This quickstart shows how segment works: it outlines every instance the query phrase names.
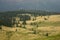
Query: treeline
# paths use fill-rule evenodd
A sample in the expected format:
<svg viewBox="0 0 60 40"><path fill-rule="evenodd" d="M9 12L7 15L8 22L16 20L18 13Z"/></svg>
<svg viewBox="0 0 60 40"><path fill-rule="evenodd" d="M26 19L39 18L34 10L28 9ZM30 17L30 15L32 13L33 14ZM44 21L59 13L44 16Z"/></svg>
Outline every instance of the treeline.
<svg viewBox="0 0 60 40"><path fill-rule="evenodd" d="M5 16L3 15L11 16L16 16L18 14L31 14L36 16L40 16L43 15L41 16L50 15L59 15L60 13L53 12L49 12L40 10L28 10L20 9L22 10L14 11L10 11L4 12L0 12L0 16L1 15Z"/></svg>
<svg viewBox="0 0 60 40"><path fill-rule="evenodd" d="M8 26L6 25L11 26L12 24L12 17L16 17L17 15L18 14L19 16L21 21L23 21L23 24L26 24L26 21L31 19L29 15L23 15L25 16L20 15L19 14L31 14L31 15L36 17L37 16L44 16L49 15L47 16L52 15L59 15L60 13L53 12L49 12L40 10L28 10L20 9L22 10L14 11L10 11L4 12L0 12L0 25L3 25ZM34 18L33 20L35 20ZM45 19L46 21L46 18Z"/></svg>

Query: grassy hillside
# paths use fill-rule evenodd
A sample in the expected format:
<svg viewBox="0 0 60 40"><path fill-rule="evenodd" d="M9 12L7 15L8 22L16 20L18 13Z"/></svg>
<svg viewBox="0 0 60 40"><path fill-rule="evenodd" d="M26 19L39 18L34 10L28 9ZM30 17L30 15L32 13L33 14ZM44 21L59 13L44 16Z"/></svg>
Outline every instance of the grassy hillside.
<svg viewBox="0 0 60 40"><path fill-rule="evenodd" d="M15 31L14 33L13 31L2 31L0 30L0 40L60 40L60 34L59 33L57 35L56 32L54 34L51 32L53 35L49 34L49 35L51 35L51 36L46 36L46 34L44 34L45 32L42 31L42 32L39 32L43 34L34 34L32 32L30 33L29 31L23 29L20 29L24 31ZM55 35L54 35L55 34Z"/></svg>
<svg viewBox="0 0 60 40"><path fill-rule="evenodd" d="M8 25L9 24L10 25L8 21L12 22L10 20L6 20L5 19L10 18L11 17L15 17L20 14L25 14L23 15L27 14L30 15L31 14L31 16L29 18L31 17L31 20L26 20L26 25L21 24L21 25L22 26L18 27L13 26L13 27L1 25L0 28L0 40L60 40L60 15L57 14L60 14L60 13L50 12L43 11L37 10L21 10L17 11L12 11L4 12L0 12L0 25L2 23L1 20L3 20L1 19L5 20L5 21L4 23ZM19 22L21 22L21 23L25 20ZM26 17L27 19L28 17L29 16ZM25 16L23 17L25 18ZM6 18L4 19L4 17ZM21 18L22 18L22 17L21 16Z"/></svg>
<svg viewBox="0 0 60 40"><path fill-rule="evenodd" d="M60 15L53 15L49 16L50 17L49 18L48 17L48 16L42 16L43 17L40 16L36 17L36 20L32 21L32 20L27 21L27 25L24 26L27 28L19 27L11 27L13 28L10 27L2 26L2 29L0 29L0 40L60 40ZM47 18L48 18L48 19L46 20L45 21L44 17ZM34 23L32 24L29 23ZM37 26L38 23L38 28ZM37 24L34 24L35 23ZM32 28L33 28L33 29L32 30Z"/></svg>

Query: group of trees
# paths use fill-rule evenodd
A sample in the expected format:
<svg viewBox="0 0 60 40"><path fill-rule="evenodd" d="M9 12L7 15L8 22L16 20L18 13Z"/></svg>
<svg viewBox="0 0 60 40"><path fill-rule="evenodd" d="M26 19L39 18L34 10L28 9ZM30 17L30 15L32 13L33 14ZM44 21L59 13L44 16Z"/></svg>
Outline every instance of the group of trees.
<svg viewBox="0 0 60 40"><path fill-rule="evenodd" d="M35 19L32 20L35 20L36 19L36 15L37 16L42 16L40 17L48 15L48 18L50 14L51 15L60 14L60 13L50 12L43 11L39 10L26 10L22 9L18 11L10 11L4 12L0 12L0 21L1 19L1 18L5 17L4 19L2 20L4 22L0 22L0 25L4 24L8 25L11 25L11 20L9 22L8 18L9 19L9 17L14 17L18 14L27 14L26 13L30 14L35 17ZM23 24L26 24L26 21L31 19L30 18L30 17L26 15L22 16L20 15L21 21L23 21ZM7 18L6 17L4 16L7 16ZM7 19L8 20L4 20L6 19ZM46 19L45 17L44 19ZM10 24L9 24L9 23L10 23Z"/></svg>

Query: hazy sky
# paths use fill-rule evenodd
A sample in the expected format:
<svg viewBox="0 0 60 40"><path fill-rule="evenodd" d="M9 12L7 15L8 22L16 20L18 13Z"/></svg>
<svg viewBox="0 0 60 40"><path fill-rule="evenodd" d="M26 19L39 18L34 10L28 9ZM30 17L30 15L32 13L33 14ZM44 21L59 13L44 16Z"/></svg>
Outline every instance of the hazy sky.
<svg viewBox="0 0 60 40"><path fill-rule="evenodd" d="M46 10L51 11L60 12L60 0L0 0L0 11L4 11L13 10L18 10L22 8L27 9L35 9Z"/></svg>

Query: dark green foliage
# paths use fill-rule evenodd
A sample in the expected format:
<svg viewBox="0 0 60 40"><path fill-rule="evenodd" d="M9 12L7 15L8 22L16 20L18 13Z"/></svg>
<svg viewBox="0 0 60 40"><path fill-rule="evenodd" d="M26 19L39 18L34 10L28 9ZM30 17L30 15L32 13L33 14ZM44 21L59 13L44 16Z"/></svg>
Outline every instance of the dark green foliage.
<svg viewBox="0 0 60 40"><path fill-rule="evenodd" d="M0 27L1 30L3 28L1 27Z"/></svg>
<svg viewBox="0 0 60 40"><path fill-rule="evenodd" d="M36 34L36 30L34 30L33 34Z"/></svg>
<svg viewBox="0 0 60 40"><path fill-rule="evenodd" d="M19 15L20 19L20 21L29 20L31 19L29 15Z"/></svg>
<svg viewBox="0 0 60 40"><path fill-rule="evenodd" d="M24 20L22 24L25 25L26 25L26 20Z"/></svg>
<svg viewBox="0 0 60 40"><path fill-rule="evenodd" d="M49 20L46 18L44 18L44 20Z"/></svg>
<svg viewBox="0 0 60 40"><path fill-rule="evenodd" d="M49 36L48 32L47 34L46 32L45 36Z"/></svg>
<svg viewBox="0 0 60 40"><path fill-rule="evenodd" d="M11 16L16 16L18 14L27 14L25 13L31 14L35 16L39 15L39 16L43 15L41 16L46 15L56 15L60 14L60 13L53 12L49 12L40 10L25 10L23 9L22 11L22 9L18 11L10 11L4 12L0 12L0 15L4 15L8 16L6 15Z"/></svg>
<svg viewBox="0 0 60 40"><path fill-rule="evenodd" d="M10 11L4 12L0 12L0 20L4 21L2 22L0 22L0 25L3 25L11 27L12 25L12 21L11 23L12 19L10 18L15 17L18 15L16 14L27 14L25 13L30 14L35 17L33 20L33 21L36 20L37 15L38 16L42 16L40 17L48 15L48 19L50 15L59 15L60 13L53 12L49 12L40 10L28 10L22 9L18 11ZM23 20L23 24L26 24L26 21L31 19L30 16L26 15L22 16L22 15L19 16L21 19L22 22ZM43 19L48 20L46 18ZM6 19L7 19L7 20L6 21ZM35 25L35 24L34 23L34 25Z"/></svg>
<svg viewBox="0 0 60 40"><path fill-rule="evenodd" d="M33 20L34 21L35 21L34 17Z"/></svg>

